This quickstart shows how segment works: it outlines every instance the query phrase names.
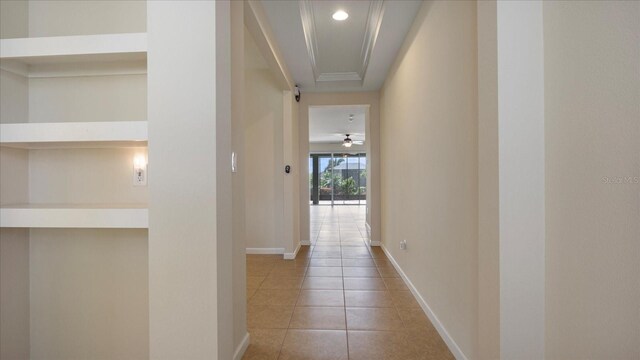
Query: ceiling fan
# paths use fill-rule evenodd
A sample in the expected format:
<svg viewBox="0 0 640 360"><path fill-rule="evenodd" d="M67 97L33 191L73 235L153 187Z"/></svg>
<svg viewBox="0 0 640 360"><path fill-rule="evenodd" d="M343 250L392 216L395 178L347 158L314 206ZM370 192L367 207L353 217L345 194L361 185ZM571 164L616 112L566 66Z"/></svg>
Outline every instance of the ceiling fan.
<svg viewBox="0 0 640 360"><path fill-rule="evenodd" d="M364 143L364 141L358 140L352 140L350 137L351 134L346 134L345 133L346 137L343 141L342 146L349 148L354 144L359 145L363 145Z"/></svg>

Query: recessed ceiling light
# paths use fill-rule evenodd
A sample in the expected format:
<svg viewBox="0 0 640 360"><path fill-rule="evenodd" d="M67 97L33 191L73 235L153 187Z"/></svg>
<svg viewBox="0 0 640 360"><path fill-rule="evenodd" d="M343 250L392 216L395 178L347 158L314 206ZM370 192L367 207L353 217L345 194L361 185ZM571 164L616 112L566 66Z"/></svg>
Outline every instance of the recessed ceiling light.
<svg viewBox="0 0 640 360"><path fill-rule="evenodd" d="M332 16L334 20L341 21L345 20L350 16L346 12L342 10L337 10Z"/></svg>

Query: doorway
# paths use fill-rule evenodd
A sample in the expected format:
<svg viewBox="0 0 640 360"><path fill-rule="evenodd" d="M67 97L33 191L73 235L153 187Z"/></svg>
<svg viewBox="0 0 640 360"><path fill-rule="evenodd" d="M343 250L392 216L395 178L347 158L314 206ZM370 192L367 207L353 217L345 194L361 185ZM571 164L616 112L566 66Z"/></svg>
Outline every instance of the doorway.
<svg viewBox="0 0 640 360"><path fill-rule="evenodd" d="M366 153L311 153L309 159L310 205L366 205L367 173L367 160Z"/></svg>

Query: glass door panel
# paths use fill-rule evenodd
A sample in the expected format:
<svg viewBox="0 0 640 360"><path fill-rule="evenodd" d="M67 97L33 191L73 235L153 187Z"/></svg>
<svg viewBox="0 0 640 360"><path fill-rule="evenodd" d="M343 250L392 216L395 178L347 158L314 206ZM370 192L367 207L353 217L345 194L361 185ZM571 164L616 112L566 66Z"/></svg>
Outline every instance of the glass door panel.
<svg viewBox="0 0 640 360"><path fill-rule="evenodd" d="M366 204L366 170L367 162L365 154L333 153L335 154L311 154L309 158L310 180L310 203L313 204L329 205Z"/></svg>

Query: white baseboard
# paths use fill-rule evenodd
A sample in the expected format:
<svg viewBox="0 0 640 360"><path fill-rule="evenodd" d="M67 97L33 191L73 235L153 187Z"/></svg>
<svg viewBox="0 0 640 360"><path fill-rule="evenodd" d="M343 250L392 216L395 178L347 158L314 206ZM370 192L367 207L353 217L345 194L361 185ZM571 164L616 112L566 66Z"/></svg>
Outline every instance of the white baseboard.
<svg viewBox="0 0 640 360"><path fill-rule="evenodd" d="M310 246L311 244L310 240L301 240L300 243L301 245L306 246Z"/></svg>
<svg viewBox="0 0 640 360"><path fill-rule="evenodd" d="M287 260L291 260L296 258L297 254L300 249L301 245L299 242L296 248L293 253L284 253L284 259Z"/></svg>
<svg viewBox="0 0 640 360"><path fill-rule="evenodd" d="M246 254L280 254L280 255L284 254L285 249L283 248L246 248Z"/></svg>
<svg viewBox="0 0 640 360"><path fill-rule="evenodd" d="M251 334L247 333L246 334L241 342L236 349L235 354L234 352L233 360L241 360L248 347L250 343L250 335Z"/></svg>
<svg viewBox="0 0 640 360"><path fill-rule="evenodd" d="M447 345L449 349L457 360L468 360L468 359L447 331L436 315L431 309L404 272L384 245L381 245L382 249L389 259L398 273L399 273L403 280L414 296L423 310Z"/></svg>
<svg viewBox="0 0 640 360"><path fill-rule="evenodd" d="M373 241L369 239L368 238L367 242L369 246L382 246L382 245L380 241Z"/></svg>

